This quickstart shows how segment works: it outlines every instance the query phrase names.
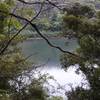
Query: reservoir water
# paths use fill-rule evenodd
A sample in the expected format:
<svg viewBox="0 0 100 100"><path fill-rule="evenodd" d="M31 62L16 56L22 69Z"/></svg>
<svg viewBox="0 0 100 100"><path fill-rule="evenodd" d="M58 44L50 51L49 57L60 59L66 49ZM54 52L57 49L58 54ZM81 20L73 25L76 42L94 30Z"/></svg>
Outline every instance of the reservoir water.
<svg viewBox="0 0 100 100"><path fill-rule="evenodd" d="M49 46L45 41L46 40L40 39L30 39L28 40L27 40L20 44L21 47L23 52L25 55L26 56L33 54L33 56L29 58L30 61L38 65L43 65L43 63L45 67L42 68L42 72L44 73L48 73L54 77L54 78L57 82L58 83L62 86L64 86L64 89L69 90L70 90L70 88L69 84L72 84L73 87L75 87L81 84L81 82L82 82L86 83L85 82L83 79L82 74L78 75L75 73L75 69L76 70L74 66L70 67L66 73L64 70L65 69L62 69L60 64L60 60L59 60L62 53L58 50ZM78 46L77 40L75 38L68 40L70 39L62 38L54 38L50 39L51 43L54 43L52 44L59 46L65 50L72 52L75 51L75 50ZM53 81L48 81L55 86L56 89L57 87Z"/></svg>
<svg viewBox="0 0 100 100"><path fill-rule="evenodd" d="M46 63L48 60L48 67L51 68L53 66L59 66L60 63L59 58L59 56L63 53L58 50L49 46L45 41L46 40L40 39L30 39L28 40L23 42L21 45L23 53L27 56L33 54L33 55L30 59L32 62L40 64L42 63ZM50 39L50 42L57 46L59 46L65 50L71 51L69 52L75 51L75 50L77 47L78 46L77 43L76 39L72 39L68 40L65 38L57 39L54 38Z"/></svg>

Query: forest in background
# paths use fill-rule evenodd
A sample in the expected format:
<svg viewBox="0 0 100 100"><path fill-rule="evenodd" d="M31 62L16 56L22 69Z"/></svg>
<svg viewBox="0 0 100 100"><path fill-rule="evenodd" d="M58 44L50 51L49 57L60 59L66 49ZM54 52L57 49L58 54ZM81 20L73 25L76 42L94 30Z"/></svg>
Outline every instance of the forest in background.
<svg viewBox="0 0 100 100"><path fill-rule="evenodd" d="M53 79L52 77L46 74L42 75L41 72L38 72L39 77L37 79L34 75L38 68L43 66L33 65L31 62L27 61L30 56L34 56L35 55L30 55L26 58L22 53L21 49L17 47L17 43L25 41L28 38L27 35L20 34L23 30L27 29L31 30L37 34L43 39L46 41L49 46L57 49L61 51L62 53L62 57L61 55L60 59L62 66L62 68L67 71L67 70L70 66L71 65L79 65L76 72L78 74L81 72L85 75L89 85L89 89L84 89L84 84L82 84L80 88L80 86L75 88L71 87L71 91L65 91L65 94L68 98L68 100L99 100L100 98L100 36L100 11L95 9L90 6L86 5L82 5L81 3L73 3L71 2L70 6L64 5L64 7L59 6L57 3L47 0L39 1L9 0L1 0L0 3L0 100L63 100L63 98L58 96L53 96L49 94L49 92L48 87L44 87L44 83L47 82L48 84L48 79ZM77 38L79 46L74 52L66 51L59 47L52 44L46 36L42 32L48 32L48 30L57 32L56 31L60 32L59 35L65 37L70 38L74 37ZM44 10L48 11L47 7L52 7L53 9L55 8L54 12L48 16L52 15L51 16L50 19L44 16L46 16L46 12L42 12ZM27 78L29 82L30 83L25 83L25 78ZM39 8L38 11L35 9L38 5ZM40 16L38 16L42 13L45 13ZM45 4L47 8L45 10ZM32 6L35 7L35 8L31 8ZM20 7L18 6L20 3Z"/></svg>

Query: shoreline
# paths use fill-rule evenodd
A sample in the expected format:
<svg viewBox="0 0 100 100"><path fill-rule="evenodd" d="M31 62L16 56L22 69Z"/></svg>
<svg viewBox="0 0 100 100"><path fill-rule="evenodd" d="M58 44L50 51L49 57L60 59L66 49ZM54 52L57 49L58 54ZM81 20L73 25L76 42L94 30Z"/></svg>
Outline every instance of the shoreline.
<svg viewBox="0 0 100 100"><path fill-rule="evenodd" d="M48 39L66 39L68 37L60 36L55 36L57 37L53 36L55 37L52 36L50 37L45 37ZM44 38L40 37L34 37L30 38L25 39L27 40L42 40Z"/></svg>

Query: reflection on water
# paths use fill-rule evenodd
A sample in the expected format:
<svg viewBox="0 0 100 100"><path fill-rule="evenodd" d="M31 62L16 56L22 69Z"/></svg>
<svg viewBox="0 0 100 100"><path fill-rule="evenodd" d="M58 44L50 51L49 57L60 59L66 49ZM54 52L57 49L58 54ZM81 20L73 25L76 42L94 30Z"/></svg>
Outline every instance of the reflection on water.
<svg viewBox="0 0 100 100"><path fill-rule="evenodd" d="M48 65L51 66L59 66L59 57L61 53L60 51L49 46L45 41L46 40L40 39L35 40L37 39L30 39L32 40L24 41L21 45L23 53L27 56L33 54L34 54L30 59L31 61L39 64L40 62L40 64L43 63L47 63L48 60ZM57 45L66 50L70 51L74 51L77 46L78 46L77 43L76 39L71 39L70 41L64 38L60 39L50 39L50 40L53 44Z"/></svg>
<svg viewBox="0 0 100 100"><path fill-rule="evenodd" d="M33 54L34 52L34 54L29 60L36 63L41 64L47 64L45 65L46 67L41 71L44 73L48 73L54 77L57 81L59 84L64 86L66 83L66 89L68 90L70 89L68 84L71 83L72 83L74 87L80 84L81 83L83 78L82 79L82 74L80 75L76 75L75 72L75 68L71 67L66 73L62 68L61 70L60 60L59 62L59 57L61 54L62 53L58 50L49 46L45 41L46 40L40 39L32 39L25 41L19 45L23 48L22 49L23 53L27 56ZM75 50L78 46L77 41L76 39L72 39L68 40L64 38L60 38L62 39L50 39L51 42L56 45L59 46L65 50L71 51L69 52L75 51ZM54 84L52 83L54 82L50 81L51 84Z"/></svg>
<svg viewBox="0 0 100 100"><path fill-rule="evenodd" d="M78 66L77 64L75 68L75 66L70 66L70 68L66 71L62 70L64 69L52 67L50 70L50 68L46 68L43 70L41 71L44 73L48 73L53 76L55 80L49 80L50 85L54 87L50 87L50 92L52 93L54 94L51 95L57 95L62 96L66 99L63 100L67 100L65 97L65 93L66 91L70 91L72 86L74 89L75 87L80 86L82 86L84 84L84 86L83 86L85 89L89 89L89 86L85 76L81 71L80 74L81 75L78 75L74 72L77 70ZM53 91L57 91L55 92L54 93L53 92Z"/></svg>

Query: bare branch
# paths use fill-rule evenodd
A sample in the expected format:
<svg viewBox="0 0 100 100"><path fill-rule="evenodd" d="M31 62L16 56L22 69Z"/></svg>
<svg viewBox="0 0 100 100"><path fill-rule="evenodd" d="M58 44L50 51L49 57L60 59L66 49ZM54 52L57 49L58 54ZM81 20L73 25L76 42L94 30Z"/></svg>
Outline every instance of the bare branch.
<svg viewBox="0 0 100 100"><path fill-rule="evenodd" d="M4 48L0 51L0 55L2 55L8 47L9 45L16 36L20 34L21 31L25 29L28 25L30 23L27 22L15 35L9 40ZM38 13L34 16L30 22L31 22L37 18L41 12L43 7L43 4L41 4L41 7ZM11 13L8 15L14 16L13 12L11 15ZM5 13L7 12L1 11L0 10L1 13ZM16 17L17 17L17 16L16 15ZM20 16L20 18L21 18L21 17Z"/></svg>
<svg viewBox="0 0 100 100"><path fill-rule="evenodd" d="M64 10L62 9L54 3L48 0L46 0L48 3L57 8L60 10Z"/></svg>
<svg viewBox="0 0 100 100"><path fill-rule="evenodd" d="M59 50L64 53L71 54L69 55L73 56L77 58L83 59L85 58L81 57L78 55L68 51L64 50L60 47L53 44L43 35L41 33L37 27L36 24L33 24L32 21L30 21L27 19L23 17L10 13L8 14L10 15L17 18L21 20L23 20L30 24L41 37L48 43L48 45ZM6 48L4 48L4 51L0 52L0 54L2 54L8 46L8 45L11 43L7 44ZM0 12L5 13L5 12L0 11ZM10 40L11 41L13 38Z"/></svg>
<svg viewBox="0 0 100 100"><path fill-rule="evenodd" d="M48 45L61 51L61 52L69 54L76 57L81 58L80 56L68 51L64 50L60 47L53 44L42 34L41 33L35 24L33 24L30 22L29 22L31 25L36 31L48 44Z"/></svg>
<svg viewBox="0 0 100 100"><path fill-rule="evenodd" d="M42 4L43 2L27 2L23 0L16 0L22 3L30 5L37 4ZM49 4L46 2L43 3L45 4Z"/></svg>
<svg viewBox="0 0 100 100"><path fill-rule="evenodd" d="M64 10L63 9L59 7L59 6L52 2L48 0L45 0L48 2L44 2L44 4L49 5L51 5L55 7L60 10ZM18 0L18 1L23 3L26 4L30 5L37 4L41 4L43 2L27 2L23 0Z"/></svg>

